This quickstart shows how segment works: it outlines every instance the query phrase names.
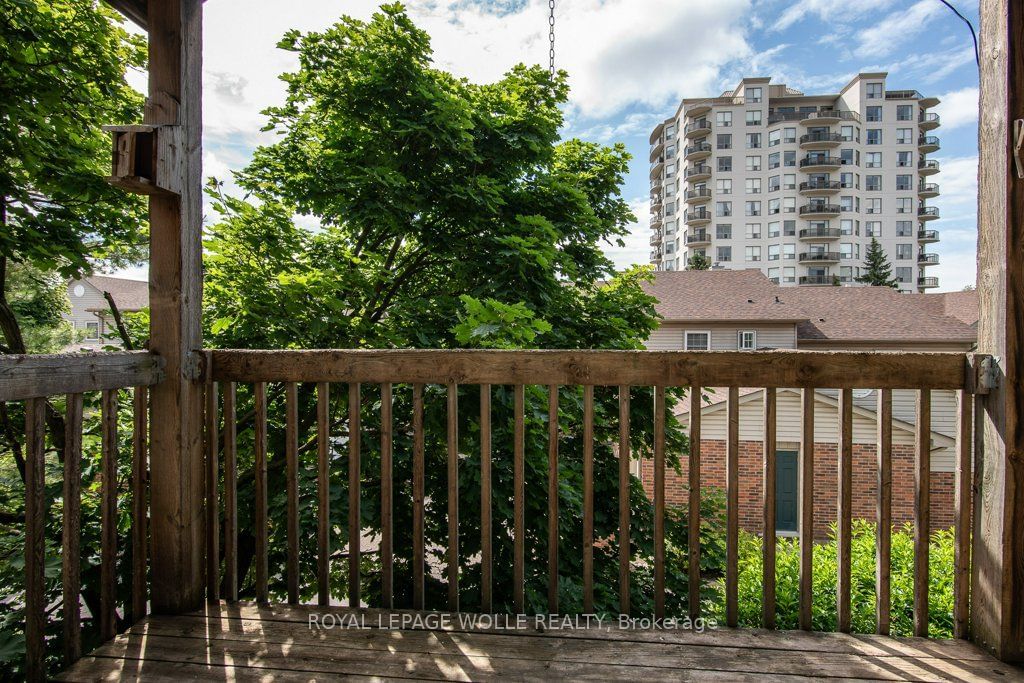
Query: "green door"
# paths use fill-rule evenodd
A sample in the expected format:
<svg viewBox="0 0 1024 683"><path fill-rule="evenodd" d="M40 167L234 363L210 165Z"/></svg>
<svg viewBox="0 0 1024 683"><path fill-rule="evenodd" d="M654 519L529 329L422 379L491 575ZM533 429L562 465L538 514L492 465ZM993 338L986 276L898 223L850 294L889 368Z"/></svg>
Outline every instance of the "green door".
<svg viewBox="0 0 1024 683"><path fill-rule="evenodd" d="M776 531L794 532L798 531L798 472L797 468L798 456L797 451L776 451Z"/></svg>

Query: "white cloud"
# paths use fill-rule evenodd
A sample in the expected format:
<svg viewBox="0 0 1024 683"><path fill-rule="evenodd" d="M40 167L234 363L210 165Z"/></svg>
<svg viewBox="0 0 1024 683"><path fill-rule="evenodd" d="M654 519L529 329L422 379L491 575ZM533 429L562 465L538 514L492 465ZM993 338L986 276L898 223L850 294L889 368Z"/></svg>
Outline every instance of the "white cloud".
<svg viewBox="0 0 1024 683"><path fill-rule="evenodd" d="M948 131L964 125L976 125L978 120L978 108L979 88L969 87L947 93L940 96L940 104L934 109L941 117L941 131Z"/></svg>
<svg viewBox="0 0 1024 683"><path fill-rule="evenodd" d="M800 0L789 5L779 16L772 26L775 31L782 31L807 18L814 17L834 25L852 21L868 12L891 3L891 0L861 0L857 2L850 2L846 0Z"/></svg>
<svg viewBox="0 0 1024 683"><path fill-rule="evenodd" d="M631 210L638 217L637 221L630 226L630 234L624 237L624 247L612 246L605 247L604 252L614 263L617 270L622 270L636 264L648 264L651 247L649 243L652 232L649 226L649 199L645 197L640 197L630 201Z"/></svg>
<svg viewBox="0 0 1024 683"><path fill-rule="evenodd" d="M924 31L928 24L941 13L947 11L942 4L933 0L918 0L918 2L903 10L892 12L876 24L858 32L858 44L854 52L857 56L874 58L890 54L898 48L901 43Z"/></svg>

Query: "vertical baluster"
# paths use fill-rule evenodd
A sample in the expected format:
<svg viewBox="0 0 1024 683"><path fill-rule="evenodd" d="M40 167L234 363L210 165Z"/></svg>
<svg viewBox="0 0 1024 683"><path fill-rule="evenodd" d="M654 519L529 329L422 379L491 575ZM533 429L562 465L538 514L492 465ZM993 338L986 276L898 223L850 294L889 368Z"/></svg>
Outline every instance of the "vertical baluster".
<svg viewBox="0 0 1024 683"><path fill-rule="evenodd" d="M381 510L381 543L380 547L382 570L381 587L382 607L389 609L393 607L393 532L392 449L392 383L382 383L381 388Z"/></svg>
<svg viewBox="0 0 1024 683"><path fill-rule="evenodd" d="M728 627L736 627L738 623L738 570L739 544L738 540L739 524L739 387L729 387L727 403L726 502L727 521L726 532L726 622Z"/></svg>
<svg viewBox="0 0 1024 683"><path fill-rule="evenodd" d="M219 599L220 576L219 516L219 474L218 451L219 446L218 386L216 382L207 382L204 390L205 406L204 412L205 422L206 488L206 560L207 600L216 603Z"/></svg>
<svg viewBox="0 0 1024 683"><path fill-rule="evenodd" d="M285 440L286 462L286 517L287 553L286 578L289 604L299 604L299 528L298 505L298 405L297 386L295 382L287 382L286 387L286 429Z"/></svg>
<svg viewBox="0 0 1024 683"><path fill-rule="evenodd" d="M238 601L238 569L237 565L238 547L237 498L237 437L236 414L236 385L232 381L224 384L223 401L224 423L224 558L226 579L225 588L227 599L233 602Z"/></svg>
<svg viewBox="0 0 1024 683"><path fill-rule="evenodd" d="M360 607L361 515L361 400L360 386L358 383L350 383L348 389L349 435L349 535L348 598L350 607L356 608Z"/></svg>
<svg viewBox="0 0 1024 683"><path fill-rule="evenodd" d="M585 613L593 612L594 585L593 580L594 507L594 483L593 479L594 455L594 437L593 433L594 411L594 387L586 384L584 392L583 441L583 609Z"/></svg>
<svg viewBox="0 0 1024 683"><path fill-rule="evenodd" d="M45 419L46 401L43 397L25 400L26 438L25 447L25 574L26 600L25 604L26 678L30 681L42 681L46 679L45 662L45 609L46 605L44 576L45 556Z"/></svg>
<svg viewBox="0 0 1024 683"><path fill-rule="evenodd" d="M447 384L447 476L448 498L448 531L447 566L448 594L448 610L459 611L459 573L458 464L458 384Z"/></svg>
<svg viewBox="0 0 1024 683"><path fill-rule="evenodd" d="M134 388L133 399L133 449L131 474L132 506L132 528L131 532L132 552L132 610L133 620L137 621L145 616L147 608L147 520L148 414L148 388L144 386Z"/></svg>
<svg viewBox="0 0 1024 683"><path fill-rule="evenodd" d="M801 433L800 498L800 520L799 533L800 559L799 582L800 589L799 620L800 629L809 631L812 627L813 579L814 515L814 472L815 426L814 422L815 392L814 388L804 388L801 395L802 413Z"/></svg>
<svg viewBox="0 0 1024 683"><path fill-rule="evenodd" d="M654 391L654 536L654 588L655 618L661 619L665 617L665 540L664 536L665 508L665 386L655 386ZM691 421L694 412L691 406Z"/></svg>
<svg viewBox="0 0 1024 683"><path fill-rule="evenodd" d="M100 624L101 640L106 641L112 639L116 634L116 566L117 544L117 458L118 454L117 431L117 422L118 400L117 390L104 390L101 394L101 420L102 442L101 468L102 476L101 503L101 559Z"/></svg>
<svg viewBox="0 0 1024 683"><path fill-rule="evenodd" d="M80 601L80 522L83 395L79 394L68 394L66 400L65 441L63 493L62 540L64 656L68 663L76 662L81 656ZM141 572L143 603L142 612L135 608L135 617L139 618L144 610L145 584L145 558L143 554ZM138 548L134 556L136 569L133 573L133 597L138 579ZM133 541L138 533L139 515L133 514ZM133 496L144 495L144 489L136 488ZM145 524L145 508L143 499L141 523ZM141 388L136 390L137 395L146 389ZM146 530L142 527L143 540ZM137 510L133 502L133 513ZM136 439L139 435L136 428Z"/></svg>
<svg viewBox="0 0 1024 683"><path fill-rule="evenodd" d="M931 391L923 388L918 393L916 422L915 467L914 534L914 636L928 637L929 606L928 601L930 515L930 471Z"/></svg>
<svg viewBox="0 0 1024 683"><path fill-rule="evenodd" d="M762 619L765 628L775 628L776 624L776 520L777 420L777 391L773 386L764 390L763 423L763 561L762 582L763 586Z"/></svg>
<svg viewBox="0 0 1024 683"><path fill-rule="evenodd" d="M960 639L969 638L969 627L971 538L970 534L972 502L971 495L972 469L972 454L973 396L965 391L958 391L959 417L957 435L957 461L955 479L955 522L954 533L955 537L954 554L955 573L954 586L954 637Z"/></svg>
<svg viewBox="0 0 1024 683"><path fill-rule="evenodd" d="M559 593L559 502L558 445L559 430L558 419L559 389L557 385L549 385L548 390L548 609L550 614L558 613Z"/></svg>
<svg viewBox="0 0 1024 683"><path fill-rule="evenodd" d="M839 415L840 439L837 470L838 482L838 495L837 508L838 512L837 545L838 578L837 583L837 627L840 632L850 632L851 624L851 542L852 520L852 467L853 449L852 438L853 416L853 400L852 389L847 388L840 391Z"/></svg>
<svg viewBox="0 0 1024 683"><path fill-rule="evenodd" d="M257 602L269 603L268 582L268 512L267 503L268 499L267 478L267 410L266 383L258 382L254 384L255 412L254 446L255 450L254 466L255 506L254 512L255 528L255 577Z"/></svg>
<svg viewBox="0 0 1024 683"><path fill-rule="evenodd" d="M424 577L425 557L424 524L425 478L425 463L423 417L423 384L413 384L413 413L412 417L413 433L413 514L412 518L413 568L413 609L424 609Z"/></svg>
<svg viewBox="0 0 1024 683"><path fill-rule="evenodd" d="M521 385L515 385L514 392L513 497L514 509L513 532L514 540L513 575L513 603L517 612L522 613L525 609L524 586L525 550L524 495L524 450L525 446L524 399L525 388Z"/></svg>
<svg viewBox="0 0 1024 683"><path fill-rule="evenodd" d="M492 499L491 462L491 385L485 384L480 386L480 437L481 459L481 578L481 608L484 613L490 613L493 609L492 586Z"/></svg>
<svg viewBox="0 0 1024 683"><path fill-rule="evenodd" d="M316 384L317 404L317 448L318 534L318 559L317 563L318 579L318 605L325 606L330 604L330 481L329 477L330 451L330 385L326 382L320 382Z"/></svg>
<svg viewBox="0 0 1024 683"><path fill-rule="evenodd" d="M892 517L891 513L892 495L892 389L883 389L879 391L877 412L878 420L878 460L876 552L876 632L881 635L889 635L891 616L891 594L890 571Z"/></svg>
<svg viewBox="0 0 1024 683"><path fill-rule="evenodd" d="M700 557L700 516L701 494L700 488L701 466L701 437L702 403L701 385L694 384L690 386L691 398L688 510L688 598L690 619L695 620L700 616L700 596L701 580Z"/></svg>
<svg viewBox="0 0 1024 683"><path fill-rule="evenodd" d="M619 582L620 614L630 614L630 564L631 486L630 409L630 386L621 384L618 388L619 410L619 480L618 484L619 494Z"/></svg>

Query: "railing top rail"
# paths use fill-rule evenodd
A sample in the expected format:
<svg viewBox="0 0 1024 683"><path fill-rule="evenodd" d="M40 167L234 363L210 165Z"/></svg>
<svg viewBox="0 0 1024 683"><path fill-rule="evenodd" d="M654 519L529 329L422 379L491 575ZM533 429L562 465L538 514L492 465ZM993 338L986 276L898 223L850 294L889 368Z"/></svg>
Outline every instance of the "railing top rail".
<svg viewBox="0 0 1024 683"><path fill-rule="evenodd" d="M211 379L218 381L253 382L348 382L371 383L396 382L436 384L524 384L674 386L698 385L714 387L737 386L812 388L964 389L966 384L967 353L768 351L591 351L539 350L517 351L485 350L215 350L211 351Z"/></svg>
<svg viewBox="0 0 1024 683"><path fill-rule="evenodd" d="M163 379L164 359L149 351L69 353L46 355L0 355L0 401L13 401L90 391L154 385Z"/></svg>

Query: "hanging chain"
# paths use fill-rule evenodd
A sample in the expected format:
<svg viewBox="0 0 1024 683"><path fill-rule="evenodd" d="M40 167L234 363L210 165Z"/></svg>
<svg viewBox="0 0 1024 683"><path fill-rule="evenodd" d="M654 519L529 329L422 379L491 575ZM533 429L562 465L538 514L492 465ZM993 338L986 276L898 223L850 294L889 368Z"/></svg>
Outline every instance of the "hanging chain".
<svg viewBox="0 0 1024 683"><path fill-rule="evenodd" d="M549 8L550 12L549 17L549 37L550 47L549 51L550 63L550 74L553 81L555 77L555 0L549 0Z"/></svg>

